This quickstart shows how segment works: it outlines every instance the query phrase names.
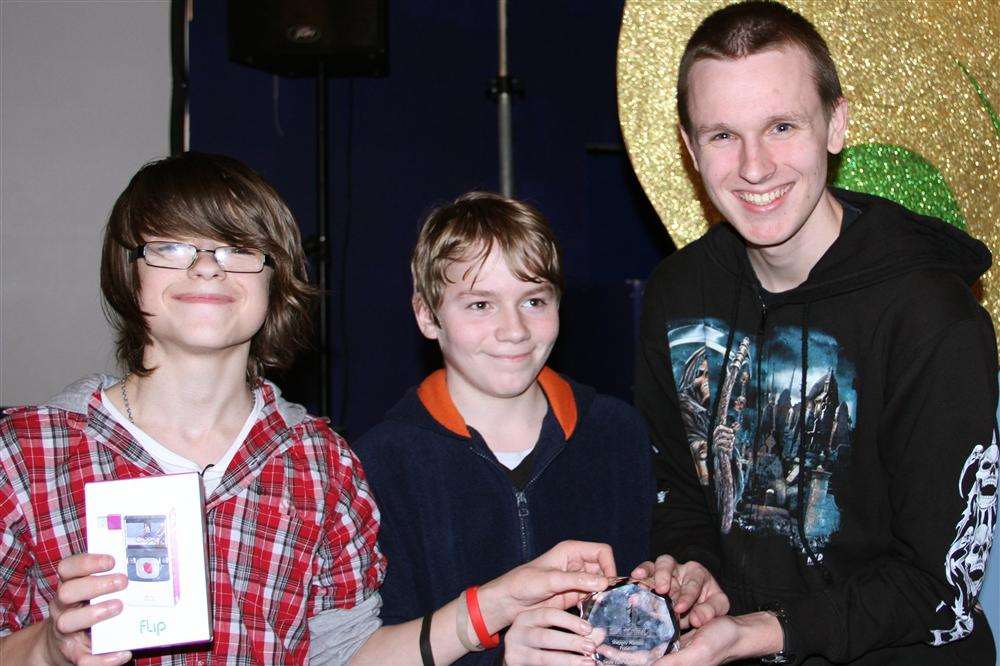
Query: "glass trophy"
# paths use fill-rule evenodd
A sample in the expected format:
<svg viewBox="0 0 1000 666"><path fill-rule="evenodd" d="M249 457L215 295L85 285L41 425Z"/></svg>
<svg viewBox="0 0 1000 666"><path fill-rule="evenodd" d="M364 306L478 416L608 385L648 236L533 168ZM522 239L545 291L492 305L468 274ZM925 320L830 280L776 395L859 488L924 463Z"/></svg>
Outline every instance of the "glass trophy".
<svg viewBox="0 0 1000 666"><path fill-rule="evenodd" d="M648 582L629 578L613 579L610 586L603 591L588 595L579 604L581 617L593 626L594 630L590 637L598 645L593 658L599 662L608 664L641 665L650 664L666 654L677 650L681 631L669 599L656 593Z"/></svg>

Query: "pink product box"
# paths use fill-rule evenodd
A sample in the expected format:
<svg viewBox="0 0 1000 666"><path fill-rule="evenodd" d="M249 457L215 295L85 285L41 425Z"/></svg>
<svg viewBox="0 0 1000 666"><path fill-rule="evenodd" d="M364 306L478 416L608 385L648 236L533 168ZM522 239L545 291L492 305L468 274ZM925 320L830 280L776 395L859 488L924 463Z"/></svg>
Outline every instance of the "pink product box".
<svg viewBox="0 0 1000 666"><path fill-rule="evenodd" d="M129 582L124 590L95 598L93 604L116 598L124 603L123 613L93 625L91 632L92 651L96 654L204 642L212 640L212 626L207 575L203 491L199 474L191 473L126 480L89 483L85 487L87 546L90 553L111 555L116 560L112 573L126 574Z"/></svg>

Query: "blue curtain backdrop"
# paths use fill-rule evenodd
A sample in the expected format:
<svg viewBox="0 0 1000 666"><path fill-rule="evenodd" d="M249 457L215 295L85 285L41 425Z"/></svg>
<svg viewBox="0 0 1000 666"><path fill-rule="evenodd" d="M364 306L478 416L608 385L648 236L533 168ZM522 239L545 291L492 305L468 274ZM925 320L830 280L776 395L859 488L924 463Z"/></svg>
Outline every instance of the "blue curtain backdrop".
<svg viewBox="0 0 1000 666"><path fill-rule="evenodd" d="M496 3L400 1L389 4L390 67L387 78L336 79L329 83L330 196L335 258L346 248L346 264L332 267L330 301L335 352L331 383L334 423L355 438L375 423L405 391L441 362L433 348L421 339L411 316L408 260L420 219L430 206L473 188L498 189L496 105L485 93L497 66ZM523 81L526 94L513 105L515 194L536 204L552 221L564 249L569 290L563 311L563 332L552 365L604 391L629 398L635 287L627 280L642 279L673 247L636 181L622 148L615 103L615 53L622 3L511 3L509 17L510 72ZM191 27L191 148L234 155L264 174L287 199L306 237L315 232L314 152L314 80L281 78L228 62L224 3L200 3ZM316 407L310 376L315 358L281 383L293 397ZM595 298L606 308L587 307ZM341 289L347 300L340 313Z"/></svg>

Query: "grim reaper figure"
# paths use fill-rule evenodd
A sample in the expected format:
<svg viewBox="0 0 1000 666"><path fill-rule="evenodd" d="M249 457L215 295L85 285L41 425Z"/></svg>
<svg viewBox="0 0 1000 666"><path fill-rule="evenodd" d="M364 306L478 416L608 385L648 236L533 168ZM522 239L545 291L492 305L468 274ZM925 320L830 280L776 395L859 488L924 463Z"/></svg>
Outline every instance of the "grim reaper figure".
<svg viewBox="0 0 1000 666"><path fill-rule="evenodd" d="M710 420L710 395L709 370L706 347L702 346L695 350L684 364L678 391L678 397L682 419L700 483L704 486L709 484L708 452L708 431Z"/></svg>

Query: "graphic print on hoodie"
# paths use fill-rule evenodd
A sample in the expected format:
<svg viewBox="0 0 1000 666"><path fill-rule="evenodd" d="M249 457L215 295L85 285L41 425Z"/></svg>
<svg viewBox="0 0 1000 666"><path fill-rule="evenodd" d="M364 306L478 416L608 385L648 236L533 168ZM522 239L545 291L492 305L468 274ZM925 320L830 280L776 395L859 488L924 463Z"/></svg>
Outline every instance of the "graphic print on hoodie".
<svg viewBox="0 0 1000 666"><path fill-rule="evenodd" d="M818 561L822 559L822 549L840 526L840 512L835 499L848 471L857 401L855 364L843 357L836 338L818 331L809 331L805 399L800 398L802 366L802 329L789 326L774 327L761 350L753 332L737 330L733 338L736 343L727 356L728 325L720 319L678 320L668 323L668 340L682 418L701 486L708 486L712 475L716 480L714 491L723 535L734 529L783 535L797 548L803 534ZM712 432L712 447L707 443Z"/></svg>

